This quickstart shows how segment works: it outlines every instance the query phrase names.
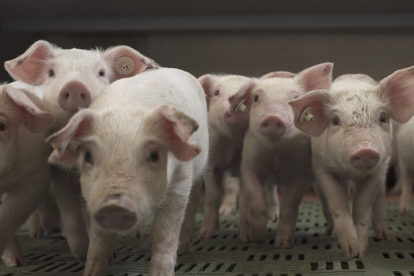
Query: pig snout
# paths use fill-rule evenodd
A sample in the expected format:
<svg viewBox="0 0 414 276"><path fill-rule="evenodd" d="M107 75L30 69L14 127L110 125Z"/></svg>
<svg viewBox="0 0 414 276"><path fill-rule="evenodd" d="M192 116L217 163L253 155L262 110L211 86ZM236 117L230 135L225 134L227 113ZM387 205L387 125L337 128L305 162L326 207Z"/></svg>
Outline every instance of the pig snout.
<svg viewBox="0 0 414 276"><path fill-rule="evenodd" d="M93 216L96 222L103 228L113 230L127 230L131 228L136 224L137 220L137 216L134 210L133 205L131 201L126 195L116 194L112 194L107 197L102 205L98 210L94 212Z"/></svg>
<svg viewBox="0 0 414 276"><path fill-rule="evenodd" d="M80 108L86 108L90 106L91 100L91 94L89 90L83 82L77 80L73 80L66 83L62 88L59 93L58 99L58 103L61 108L66 111L74 111Z"/></svg>
<svg viewBox="0 0 414 276"><path fill-rule="evenodd" d="M350 155L349 160L352 166L358 170L368 170L373 168L378 164L380 157L380 153L375 149L371 147L364 147L357 150L356 150Z"/></svg>
<svg viewBox="0 0 414 276"><path fill-rule="evenodd" d="M237 118L229 112L227 111L224 113L223 120L228 126L234 126L237 122Z"/></svg>
<svg viewBox="0 0 414 276"><path fill-rule="evenodd" d="M269 115L262 119L262 120L259 127L261 134L267 136L282 136L286 133L287 127L286 121L281 118L281 117L274 115Z"/></svg>

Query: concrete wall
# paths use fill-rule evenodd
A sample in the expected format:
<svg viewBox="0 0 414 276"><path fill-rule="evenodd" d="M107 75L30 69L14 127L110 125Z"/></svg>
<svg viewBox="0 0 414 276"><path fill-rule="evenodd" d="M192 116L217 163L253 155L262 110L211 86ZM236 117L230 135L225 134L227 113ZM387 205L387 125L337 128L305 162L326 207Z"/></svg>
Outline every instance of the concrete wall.
<svg viewBox="0 0 414 276"><path fill-rule="evenodd" d="M257 32L229 32L181 32L129 33L69 33L61 34L29 33L0 33L0 61L10 60L22 53L35 41L39 39L45 39L64 48L93 48L97 46L107 47L112 45L125 44L135 48L165 67L175 67L188 71L196 76L206 73L232 73L253 76L259 76L270 71L281 70L297 72L309 66L322 62L331 61L335 62L334 76L346 73L366 73L379 80L398 69L414 65L414 35L410 32L393 33L389 32L380 33L376 32L311 32L299 31L285 32L281 31ZM6 71L1 68L0 73L0 81L10 81Z"/></svg>

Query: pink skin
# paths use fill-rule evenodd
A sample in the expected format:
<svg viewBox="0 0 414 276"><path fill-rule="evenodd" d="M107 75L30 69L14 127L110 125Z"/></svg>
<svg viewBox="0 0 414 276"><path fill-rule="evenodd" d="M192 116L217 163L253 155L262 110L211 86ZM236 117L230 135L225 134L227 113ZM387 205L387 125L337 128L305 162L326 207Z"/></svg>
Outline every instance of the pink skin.
<svg viewBox="0 0 414 276"><path fill-rule="evenodd" d="M247 202L247 212L240 214L239 229L240 237L244 241L264 242L267 238L267 219L265 183L275 183L285 188L280 208L279 223L275 243L275 248L289 248L293 246L294 230L297 217L298 207L304 194L312 182L313 174L311 167L310 140L293 125L294 114L288 102L300 96L313 89L320 88L329 88L331 83L332 63L324 63L309 68L299 73L293 78L274 78L252 81L241 87L237 93L228 100L234 108L243 100L249 112L242 112L232 111L233 115L243 120L249 114L249 127L245 135L242 154L241 175L243 186L241 202Z"/></svg>
<svg viewBox="0 0 414 276"><path fill-rule="evenodd" d="M231 112L228 98L235 94L241 85L250 78L235 75L219 76L207 74L200 77L199 80L203 88L206 95L208 110L208 122L210 147L209 158L204 173L204 180L206 193L204 218L202 227L199 236L201 238L210 238L214 236L219 229L219 211L222 186L225 172L238 177L241 157L242 140L243 134L246 128L245 122L241 123Z"/></svg>
<svg viewBox="0 0 414 276"><path fill-rule="evenodd" d="M50 182L50 171L46 163L49 147L45 146L46 128L54 121L51 114L42 110L43 106L39 98L29 92L17 89L8 85L0 87L0 122L2 127L0 133L0 194L1 198L0 213L0 252L6 266L25 265L24 256L14 236L16 231L43 200L47 192Z"/></svg>
<svg viewBox="0 0 414 276"><path fill-rule="evenodd" d="M45 41L37 41L22 55L12 60L5 62L5 67L12 77L27 84L35 86L43 86L43 103L45 109L53 114L54 120L49 130L52 133L62 128L79 108L87 108L94 99L112 82L119 79L133 76L143 71L147 68L159 68L156 63L128 46L116 46L105 51L72 49L61 49ZM55 194L71 252L77 259L85 260L88 246L88 235L83 213L78 177L73 177L74 173L68 173L56 167L52 167L52 182L55 187ZM129 71L120 71L117 63L125 64L120 58L129 58ZM48 206L37 211L41 212L50 210L54 207ZM53 217L44 213L43 217ZM37 229L32 229L31 232L36 233ZM42 224L33 222L34 226Z"/></svg>
<svg viewBox="0 0 414 276"><path fill-rule="evenodd" d="M303 131L312 135L312 145L313 157L312 162L319 185L331 212L334 227L342 248L347 257L363 257L366 253L368 242L368 228L372 212L372 226L377 238L390 239L384 206L385 178L390 159L392 140L392 119L399 123L406 123L414 114L414 67L410 67L395 72L377 84L373 81L368 81L360 75L347 75L339 77L333 84L330 91L314 91L290 103L295 113L295 125ZM354 181L358 187L353 204L352 215L348 207L347 192L348 180ZM300 123L301 113L309 107L313 108L314 121Z"/></svg>

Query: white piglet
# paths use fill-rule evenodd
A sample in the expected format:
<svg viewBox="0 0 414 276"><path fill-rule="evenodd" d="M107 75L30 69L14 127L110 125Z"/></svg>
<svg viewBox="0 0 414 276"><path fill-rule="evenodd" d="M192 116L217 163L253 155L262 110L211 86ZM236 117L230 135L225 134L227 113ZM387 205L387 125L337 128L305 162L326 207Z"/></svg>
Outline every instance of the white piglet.
<svg viewBox="0 0 414 276"><path fill-rule="evenodd" d="M5 62L5 67L12 77L24 83L34 86L41 86L43 94L43 104L46 111L53 113L54 119L49 134L53 133L65 126L69 119L81 108L87 108L95 97L99 95L110 83L119 79L133 76L149 68L159 68L156 63L128 46L115 46L104 51L98 50L62 49L53 45L46 41L37 41L22 55L12 60ZM77 174L73 171L63 171L53 167L52 174L52 181L55 186L58 207L61 213L64 228L72 254L78 259L85 260L88 246L88 236L83 214ZM34 236L38 235L35 230L31 230ZM41 224L46 225L51 223L44 222ZM38 211L43 210L39 207Z"/></svg>
<svg viewBox="0 0 414 276"><path fill-rule="evenodd" d="M331 213L334 227L342 249L347 257L361 257L365 255L368 243L368 228L372 217L372 227L377 237L384 237L389 240L388 228L385 210L383 205L386 174L390 159L392 136L392 119L400 123L406 123L414 113L414 66L394 72L378 84L366 75L344 75L336 79L329 91L314 91L290 103L295 113L295 124L298 128L312 136L312 147L313 157L312 162L316 177L325 197ZM354 181L358 188L353 202L352 215L348 205L347 189L349 180ZM312 120L303 120L304 117L312 117Z"/></svg>
<svg viewBox="0 0 414 276"><path fill-rule="evenodd" d="M240 209L247 208L247 212L240 211L239 231L242 241L264 242L267 238L267 202L265 186L278 185L284 188L279 214L279 223L275 240L275 248L289 248L293 246L295 226L298 214L298 208L303 196L312 184L313 178L313 173L311 165L311 150L309 137L296 128L293 123L294 113L288 102L314 89L330 88L333 63L323 63L308 68L297 74L293 78L284 76L250 81L243 85L236 94L228 99L232 107L231 112L234 117L244 123L248 115L248 129L244 137L241 168L242 188L240 199Z"/></svg>
<svg viewBox="0 0 414 276"><path fill-rule="evenodd" d="M103 275L114 253L117 233L132 230L151 214L156 213L153 229L152 254L149 275L174 275L174 270L181 227L192 187L200 187L202 180L202 173L207 160L208 148L207 107L202 87L194 77L181 70L163 68L146 72L134 77L118 81L109 86L92 104L89 109L79 111L62 130L48 138L54 149L48 161L66 166L74 166L79 169L82 192L91 218L90 243L84 275ZM192 229L183 230L193 236L194 224ZM194 211L187 211L186 216L194 216Z"/></svg>
<svg viewBox="0 0 414 276"><path fill-rule="evenodd" d="M50 113L43 111L42 100L35 95L25 90L17 89L9 85L0 85L0 196L1 200L0 209L0 252L4 263L8 266L25 265L24 257L14 236L15 231L20 227L46 195L50 182L50 169L47 163L47 157L50 152L50 147L44 142L47 136L46 129L51 125L53 118Z"/></svg>

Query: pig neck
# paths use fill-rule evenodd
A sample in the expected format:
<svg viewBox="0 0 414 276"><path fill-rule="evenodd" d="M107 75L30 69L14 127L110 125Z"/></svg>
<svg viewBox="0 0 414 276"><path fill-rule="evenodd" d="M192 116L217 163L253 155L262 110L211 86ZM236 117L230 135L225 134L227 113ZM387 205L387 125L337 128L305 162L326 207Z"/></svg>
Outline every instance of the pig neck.
<svg viewBox="0 0 414 276"><path fill-rule="evenodd" d="M47 158L52 149L45 143L46 135L46 131L35 134L26 129L23 125L19 125L19 137L17 143L16 151L14 152L15 156L9 165L9 170L2 175L0 179L0 193L4 192L7 187L13 183L13 189L15 183L26 178L45 166L47 166ZM43 158L43 162L39 161L39 157Z"/></svg>

